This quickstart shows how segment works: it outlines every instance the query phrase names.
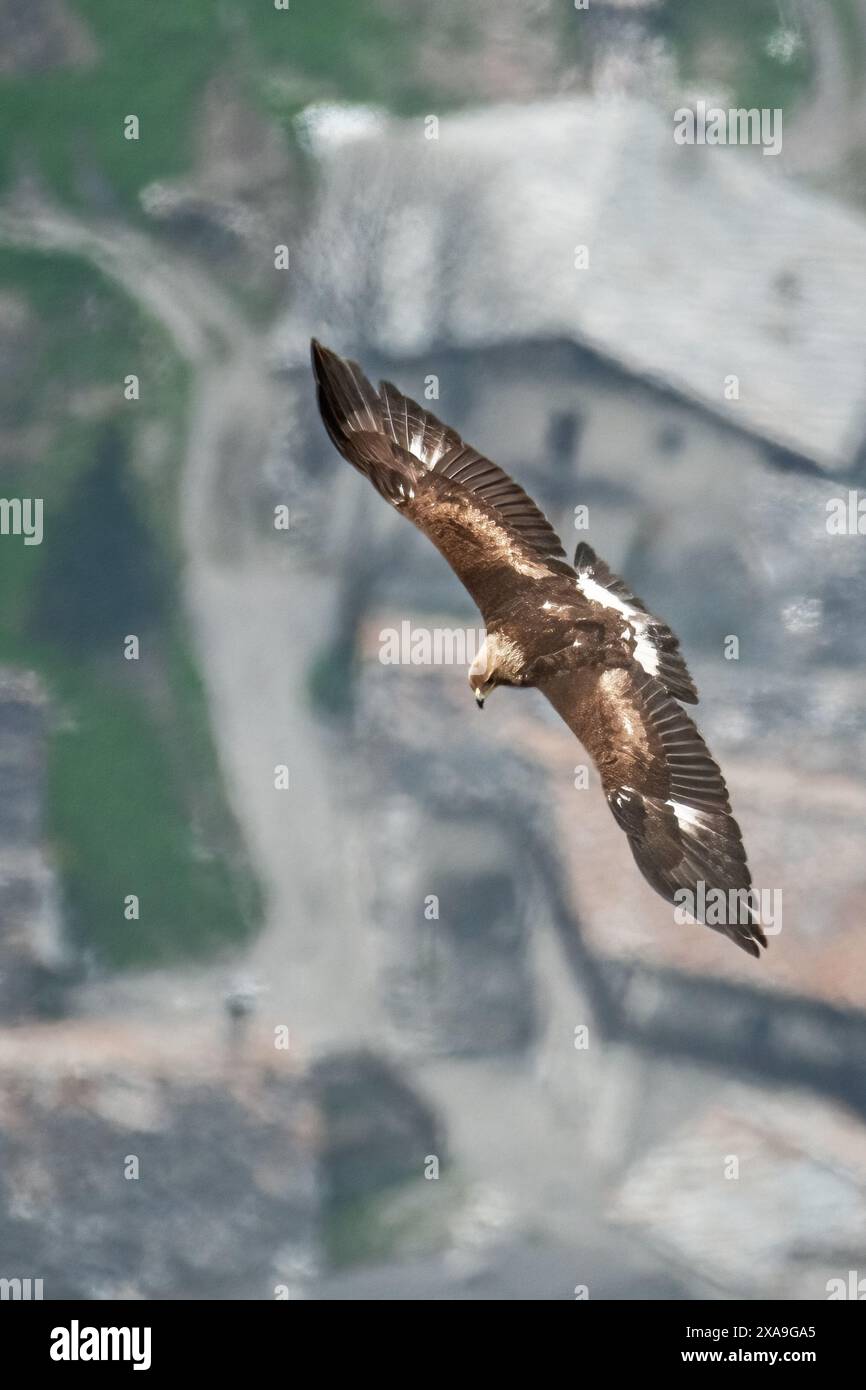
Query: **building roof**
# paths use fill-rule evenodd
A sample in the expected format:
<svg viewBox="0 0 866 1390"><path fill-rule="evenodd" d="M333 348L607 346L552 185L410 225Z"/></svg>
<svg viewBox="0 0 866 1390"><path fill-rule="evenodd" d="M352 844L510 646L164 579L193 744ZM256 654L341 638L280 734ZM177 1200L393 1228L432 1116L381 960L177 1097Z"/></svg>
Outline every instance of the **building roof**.
<svg viewBox="0 0 866 1390"><path fill-rule="evenodd" d="M304 359L311 330L342 348L415 356L442 344L483 347L495 343L566 337L590 347L629 371L682 393L737 425L834 470L850 463L863 439L866 368L866 226L858 216L785 178L780 158L764 158L758 149L676 145L673 116L634 99L611 101L588 96L440 115L436 139L422 117L398 122L374 111L315 108L303 126L320 171L319 211L298 257L299 293L280 335L280 354L290 363ZM739 400L725 399L726 378L739 378ZM588 247L589 266L575 269L577 246Z"/></svg>

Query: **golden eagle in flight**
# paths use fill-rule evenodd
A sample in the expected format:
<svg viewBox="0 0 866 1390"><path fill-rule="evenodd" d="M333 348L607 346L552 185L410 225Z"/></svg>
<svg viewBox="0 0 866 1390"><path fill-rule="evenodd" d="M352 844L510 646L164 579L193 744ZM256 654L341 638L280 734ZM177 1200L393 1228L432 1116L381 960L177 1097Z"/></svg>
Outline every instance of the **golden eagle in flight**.
<svg viewBox="0 0 866 1390"><path fill-rule="evenodd" d="M593 757L612 813L626 834L637 865L652 887L670 902L706 903L711 891L739 907L708 923L755 957L767 942L752 905L751 881L739 827L732 815L723 776L696 728L678 702L696 703L698 696L673 631L653 616L585 542L578 545L573 566L568 564L558 536L534 502L503 470L463 441L458 434L386 381L376 391L359 367L312 340L312 361L320 413L332 442L386 500L424 532L443 555L482 612L487 639L470 667L469 681L479 706L497 685L538 688Z"/></svg>

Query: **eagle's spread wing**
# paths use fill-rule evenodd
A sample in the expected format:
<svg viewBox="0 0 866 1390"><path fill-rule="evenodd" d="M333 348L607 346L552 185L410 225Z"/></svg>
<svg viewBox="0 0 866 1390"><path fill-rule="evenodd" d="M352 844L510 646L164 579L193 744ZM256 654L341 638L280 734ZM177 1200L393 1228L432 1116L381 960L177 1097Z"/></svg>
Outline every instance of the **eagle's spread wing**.
<svg viewBox="0 0 866 1390"><path fill-rule="evenodd" d="M573 586L575 623L585 623L587 612L608 610L599 628L610 630L610 609L623 616L622 651L606 666L577 665L566 658L538 680L539 687L594 758L614 816L625 831L638 866L655 890L672 902L678 890L690 890L700 912L699 887L742 895L720 921L707 920L755 957L766 940L747 896L751 883L739 829L731 814L725 784L698 731L673 697L694 703L698 696L672 631L655 618L585 543L578 546L574 569L567 564L558 536L532 500L503 470L466 444L457 433L387 382L377 391L357 365L312 342L312 357L321 417L336 448L434 542L477 603L487 623L522 592L531 597L528 612L551 607L541 601L545 581L553 581L558 611L569 610L569 580Z"/></svg>
<svg viewBox="0 0 866 1390"><path fill-rule="evenodd" d="M766 940L749 901L751 881L739 827L732 816L724 778L691 720L656 679L634 664L627 666L562 671L543 680L538 686L589 752L598 768L611 811L628 837L636 863L654 889L671 902L677 890L689 890L697 907L708 899L711 890L722 890L734 911L721 911L722 922L708 921L755 957ZM730 890L742 890L734 899ZM704 883L703 897L697 885Z"/></svg>
<svg viewBox="0 0 866 1390"><path fill-rule="evenodd" d="M556 532L529 496L500 467L467 445L454 430L385 381L377 392L356 363L341 358L313 340L312 359L320 412L332 442L348 461L365 474L381 494L421 528L445 556L486 617L494 610L507 588L554 574L573 575Z"/></svg>
<svg viewBox="0 0 866 1390"><path fill-rule="evenodd" d="M633 629L636 640L634 658L645 672L659 681L671 695L686 703L698 703L698 694L679 648L679 642L672 630L649 612L644 605L595 553L589 545L582 541L577 547L574 563L579 591L590 601L620 612Z"/></svg>

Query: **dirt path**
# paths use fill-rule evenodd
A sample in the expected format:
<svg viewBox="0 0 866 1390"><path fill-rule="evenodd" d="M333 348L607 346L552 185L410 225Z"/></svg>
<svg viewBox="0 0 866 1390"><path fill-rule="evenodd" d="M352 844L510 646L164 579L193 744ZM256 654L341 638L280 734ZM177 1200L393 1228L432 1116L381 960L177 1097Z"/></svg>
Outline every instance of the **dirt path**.
<svg viewBox="0 0 866 1390"><path fill-rule="evenodd" d="M199 665L206 687L227 793L266 896L266 924L247 961L221 969L190 972L172 992L185 1015L219 1008L224 990L240 972L260 991L260 1027L286 1021L310 1048L360 1040L376 1011L371 982L359 959L345 959L344 925L360 915L345 873L326 873L345 840L340 827L339 787L325 785L321 772L329 766L304 688L305 674L326 630L332 596L327 580L310 578L301 567L247 533L234 537L229 558L221 550L224 503L219 492L223 467L255 486L277 408L277 387L268 368L267 341L208 275L126 225L88 223L57 207L33 200L0 209L0 241L79 255L115 281L165 328L194 373L181 493L181 528L186 560L184 588ZM164 1010L164 975L104 983L93 990L93 1004L101 1009ZM283 793L273 789L276 764L290 767L290 789Z"/></svg>

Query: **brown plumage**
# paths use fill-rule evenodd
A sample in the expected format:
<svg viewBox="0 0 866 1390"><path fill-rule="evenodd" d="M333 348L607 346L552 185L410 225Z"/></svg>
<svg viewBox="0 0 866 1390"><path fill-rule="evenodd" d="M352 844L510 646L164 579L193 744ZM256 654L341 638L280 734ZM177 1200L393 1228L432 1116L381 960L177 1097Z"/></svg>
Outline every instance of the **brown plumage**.
<svg viewBox="0 0 866 1390"><path fill-rule="evenodd" d="M668 901L705 902L713 889L729 895L734 912L710 913L709 924L756 957L766 941L749 898L751 882L739 828L731 813L724 780L698 731L678 702L696 703L698 696L673 632L651 614L585 543L578 546L572 567L550 523L517 483L424 409L384 381L377 392L355 363L342 359L313 340L312 359L319 407L327 432L340 453L369 479L378 492L432 540L476 602L484 619L488 638L468 674L479 705L496 685L538 687L594 758L612 813L628 837L636 863L650 884Z"/></svg>

